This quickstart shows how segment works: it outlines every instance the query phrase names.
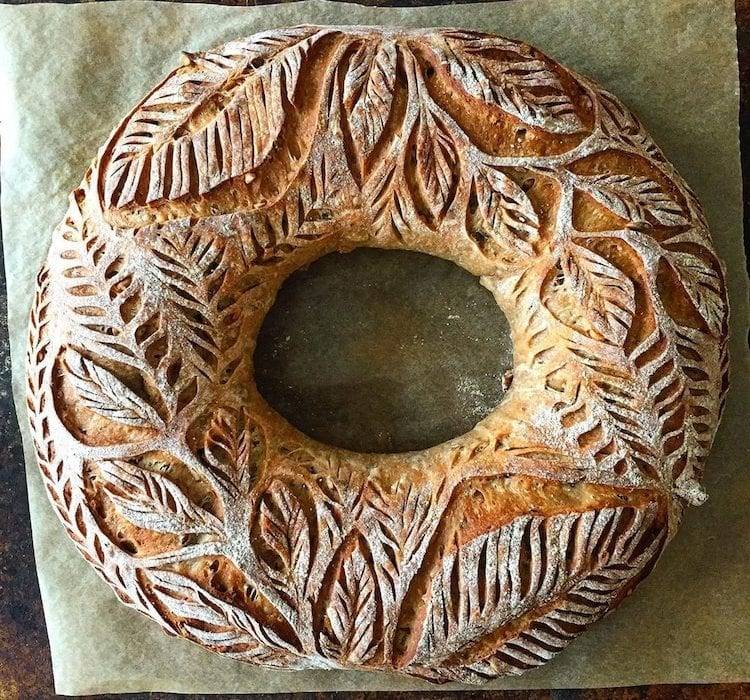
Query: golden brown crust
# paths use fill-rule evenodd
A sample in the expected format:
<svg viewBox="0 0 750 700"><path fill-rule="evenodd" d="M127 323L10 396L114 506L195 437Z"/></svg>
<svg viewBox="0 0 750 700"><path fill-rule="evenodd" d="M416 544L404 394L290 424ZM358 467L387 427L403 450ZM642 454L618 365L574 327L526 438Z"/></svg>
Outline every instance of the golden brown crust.
<svg viewBox="0 0 750 700"><path fill-rule="evenodd" d="M683 506L706 498L699 483L726 392L727 291L699 203L635 118L612 96L522 42L457 30L302 27L263 33L186 59L118 125L71 201L40 276L30 325L28 403L39 463L53 504L72 539L125 603L156 619L165 629L235 658L270 666L393 669L434 680L480 681L538 666L613 607L648 573L678 525ZM467 434L427 450L405 454L358 454L319 444L298 432L265 403L253 383L252 353L258 328L286 276L327 252L361 246L416 250L449 259L481 278L509 319L514 345L513 383L499 407Z"/></svg>

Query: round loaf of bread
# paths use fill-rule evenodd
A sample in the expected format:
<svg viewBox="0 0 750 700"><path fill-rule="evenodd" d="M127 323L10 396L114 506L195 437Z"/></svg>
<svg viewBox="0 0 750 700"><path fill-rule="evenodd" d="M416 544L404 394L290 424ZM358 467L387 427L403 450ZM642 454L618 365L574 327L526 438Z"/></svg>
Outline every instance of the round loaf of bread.
<svg viewBox="0 0 750 700"><path fill-rule="evenodd" d="M619 603L648 574L679 524L684 506L704 501L700 480L727 389L727 302L724 278L700 204L637 120L615 97L522 42L466 31L304 26L263 33L185 58L114 130L71 198L39 277L30 323L27 400L38 460L53 506L77 547L124 603L155 619L165 630L242 661L281 668L389 669L438 681L480 681L537 667ZM322 444L296 430L263 399L254 383L252 358L258 330L285 278L326 253L364 247L418 251L452 261L482 280L509 321L514 359L512 382L499 405L469 432L427 450L398 454L362 454Z"/></svg>

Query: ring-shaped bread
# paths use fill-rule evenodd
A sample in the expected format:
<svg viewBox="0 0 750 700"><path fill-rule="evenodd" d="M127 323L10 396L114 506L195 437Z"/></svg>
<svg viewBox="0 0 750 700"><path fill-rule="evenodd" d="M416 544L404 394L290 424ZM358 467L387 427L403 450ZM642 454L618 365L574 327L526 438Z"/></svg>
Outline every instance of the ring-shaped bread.
<svg viewBox="0 0 750 700"><path fill-rule="evenodd" d="M467 31L305 26L259 34L186 59L118 125L75 192L40 275L30 323L28 405L39 463L53 505L78 548L126 604L156 619L166 630L243 661L279 667L393 669L435 680L478 681L539 666L622 600L652 567L678 525L684 504L702 502L701 468L714 436L727 383L727 302L723 275L698 200L634 117L615 97L524 43ZM452 261L474 274L492 292L510 324L515 353L512 386L496 409L468 433L432 448L407 454L358 454L318 443L296 430L267 404L254 386L252 358L256 333L287 275L328 252L363 246L420 251Z"/></svg>

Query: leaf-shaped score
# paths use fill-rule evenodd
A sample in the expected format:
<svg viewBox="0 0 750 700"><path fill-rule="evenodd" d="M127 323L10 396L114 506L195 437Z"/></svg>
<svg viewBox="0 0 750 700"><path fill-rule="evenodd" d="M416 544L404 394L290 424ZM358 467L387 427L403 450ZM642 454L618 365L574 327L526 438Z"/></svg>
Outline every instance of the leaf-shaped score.
<svg viewBox="0 0 750 700"><path fill-rule="evenodd" d="M480 536L446 555L431 581L430 605L414 661L415 665L457 667L484 661L492 652L492 633L515 620L523 621L524 632L501 659L520 662L515 672L548 660L616 601L617 592L654 560L662 541L663 529L656 523L657 507L649 506L642 509L622 507L545 517L523 516L496 530ZM548 629L538 630L531 624L535 618L546 614L554 621L556 612L558 620ZM565 625L565 612L568 608L576 617L575 626ZM546 637L550 646L543 645Z"/></svg>
<svg viewBox="0 0 750 700"><path fill-rule="evenodd" d="M163 229L154 240L152 254L148 259L155 277L163 284L162 299L173 310L168 327L168 334L174 346L184 346L181 361L212 381L217 381L225 354L220 347L228 349L224 341L240 318L229 309L224 315L216 305L226 291L227 267L225 263L226 241L221 235L202 234L186 222ZM223 322L227 316L234 319L234 323Z"/></svg>
<svg viewBox="0 0 750 700"><path fill-rule="evenodd" d="M481 55L472 55L462 43L448 34L444 34L445 44L440 52L450 75L471 95L499 108L528 124L554 133L574 133L582 131L584 127L569 96L562 85L558 76L543 60L523 54L517 46L504 42L501 48L508 58L483 61Z"/></svg>
<svg viewBox="0 0 750 700"><path fill-rule="evenodd" d="M388 585L381 588L381 596L391 595L395 601L400 595L402 583L401 576L404 567L409 565L415 552L425 544L425 537L435 519L430 517L434 503L431 494L428 490L421 491L410 483L404 493L386 494L377 485L370 485L365 498L366 507L374 517L374 526L367 536L377 575Z"/></svg>
<svg viewBox="0 0 750 700"><path fill-rule="evenodd" d="M467 212L467 233L487 258L512 259L519 255L530 256L534 254L533 244L538 240L539 219L528 197L521 187L501 171L488 167L480 167L474 176Z"/></svg>
<svg viewBox="0 0 750 700"><path fill-rule="evenodd" d="M204 452L206 460L216 474L241 495L249 493L265 454L265 446L261 430L252 420L245 409L220 409L214 413L204 439Z"/></svg>
<svg viewBox="0 0 750 700"><path fill-rule="evenodd" d="M622 174L598 174L594 175L574 175L575 186L588 194L601 204L618 216L634 224L649 223L649 216L659 224L669 226L684 225L688 223L681 207L660 184L645 176Z"/></svg>
<svg viewBox="0 0 750 700"><path fill-rule="evenodd" d="M459 158L456 145L450 132L440 119L424 106L415 124L410 140L411 155L407 159L406 170L407 180L412 197L418 211L432 228L437 228L454 200L459 180Z"/></svg>
<svg viewBox="0 0 750 700"><path fill-rule="evenodd" d="M183 535L188 534L210 534L220 536L223 532L222 522L208 511L192 503L184 492L173 482L160 474L148 471L122 460L112 460L100 463L101 473L106 482L106 491L119 513L129 521L138 527L154 531Z"/></svg>
<svg viewBox="0 0 750 700"><path fill-rule="evenodd" d="M595 90L600 108L601 127L605 134L611 139L625 145L645 152L649 157L662 162L665 160L664 155L645 130L643 126L637 118L625 108L619 100L611 94L597 87Z"/></svg>
<svg viewBox="0 0 750 700"><path fill-rule="evenodd" d="M580 245L570 243L564 252L560 262L563 278L560 287L553 284L543 294L544 304L556 318L564 324L577 330L582 330L580 323L582 318L607 340L617 345L622 344L627 334L635 309L634 287L632 281L621 271L604 258ZM578 305L578 309L571 309L567 299Z"/></svg>
<svg viewBox="0 0 750 700"><path fill-rule="evenodd" d="M676 342L680 369L684 376L691 407L687 415L687 422L690 430L697 439L687 452L687 467L691 472L702 473L702 465L709 452L727 388L728 356L728 349L726 341L717 345L712 337L700 330L678 325L676 329ZM715 386L722 386L722 390L716 393Z"/></svg>
<svg viewBox="0 0 750 700"><path fill-rule="evenodd" d="M311 551L309 525L302 505L289 488L284 483L278 483L269 492L261 504L260 513L260 524L265 539L281 560L288 579L285 585L294 589L303 589L311 562L310 557Z"/></svg>
<svg viewBox="0 0 750 700"><path fill-rule="evenodd" d="M648 399L636 393L630 383L597 371L593 376L591 391L581 392L582 397L590 396L589 405L598 404L601 410L600 420L607 434L612 436L609 447L613 460L609 463L615 473L637 478L639 483L643 485L646 478L648 485L660 482L660 464L658 456L659 442L657 437L664 426L656 414L653 398ZM657 397L660 392L655 390L648 392ZM640 472L640 477L633 474L633 470ZM653 375L650 379L657 383ZM668 396L666 400L674 397Z"/></svg>
<svg viewBox="0 0 750 700"><path fill-rule="evenodd" d="M272 629L247 611L227 603L211 595L192 580L175 572L163 570L145 571L152 589L161 604L188 635L203 645L225 653L234 658L273 665L285 665L286 654L279 655L279 651L294 652L295 648Z"/></svg>
<svg viewBox="0 0 750 700"><path fill-rule="evenodd" d="M112 146L104 173L104 205L110 208L204 194L231 178L249 174L267 157L275 143L285 119L284 102L293 97L302 60L317 35L311 27L288 29L276 37L260 36L250 43L234 42L225 48L233 54L205 54L188 57L188 65L176 71L149 96L130 118Z"/></svg>
<svg viewBox="0 0 750 700"><path fill-rule="evenodd" d="M376 615L375 580L366 560L359 547L355 547L343 564L333 588L330 601L326 610L324 629L321 635L321 647L328 657L354 664L361 664L371 659L377 648L379 640L375 639L373 621Z"/></svg>
<svg viewBox="0 0 750 700"><path fill-rule="evenodd" d="M70 372L70 378L85 407L101 416L126 425L142 428L157 428L165 426L162 419L153 407L143 398L136 394L108 370L72 349L66 351L66 364Z"/></svg>
<svg viewBox="0 0 750 700"><path fill-rule="evenodd" d="M678 251L665 251L665 258L674 269L681 281L684 289L712 333L718 335L726 313L725 303L722 294L722 284L717 271L701 258L689 253Z"/></svg>
<svg viewBox="0 0 750 700"><path fill-rule="evenodd" d="M344 81L343 98L345 108L349 116L349 122L352 135L361 155L366 158L371 153L381 136L392 110L396 72L396 48L394 42L384 41L376 46L364 42L352 57Z"/></svg>

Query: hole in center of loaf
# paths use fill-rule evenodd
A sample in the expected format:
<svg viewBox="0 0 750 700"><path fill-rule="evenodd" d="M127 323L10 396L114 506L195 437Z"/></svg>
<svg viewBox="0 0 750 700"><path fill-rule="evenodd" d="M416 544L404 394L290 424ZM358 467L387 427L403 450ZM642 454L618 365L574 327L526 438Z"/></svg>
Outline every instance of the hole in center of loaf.
<svg viewBox="0 0 750 700"><path fill-rule="evenodd" d="M348 254L329 254L287 278L260 330L254 358L256 383L261 394L282 416L308 436L328 444L360 452L389 453L423 449L465 433L497 406L504 394L504 375L512 366L512 346L508 322L491 295L476 278L451 262L417 252L359 249Z"/></svg>

